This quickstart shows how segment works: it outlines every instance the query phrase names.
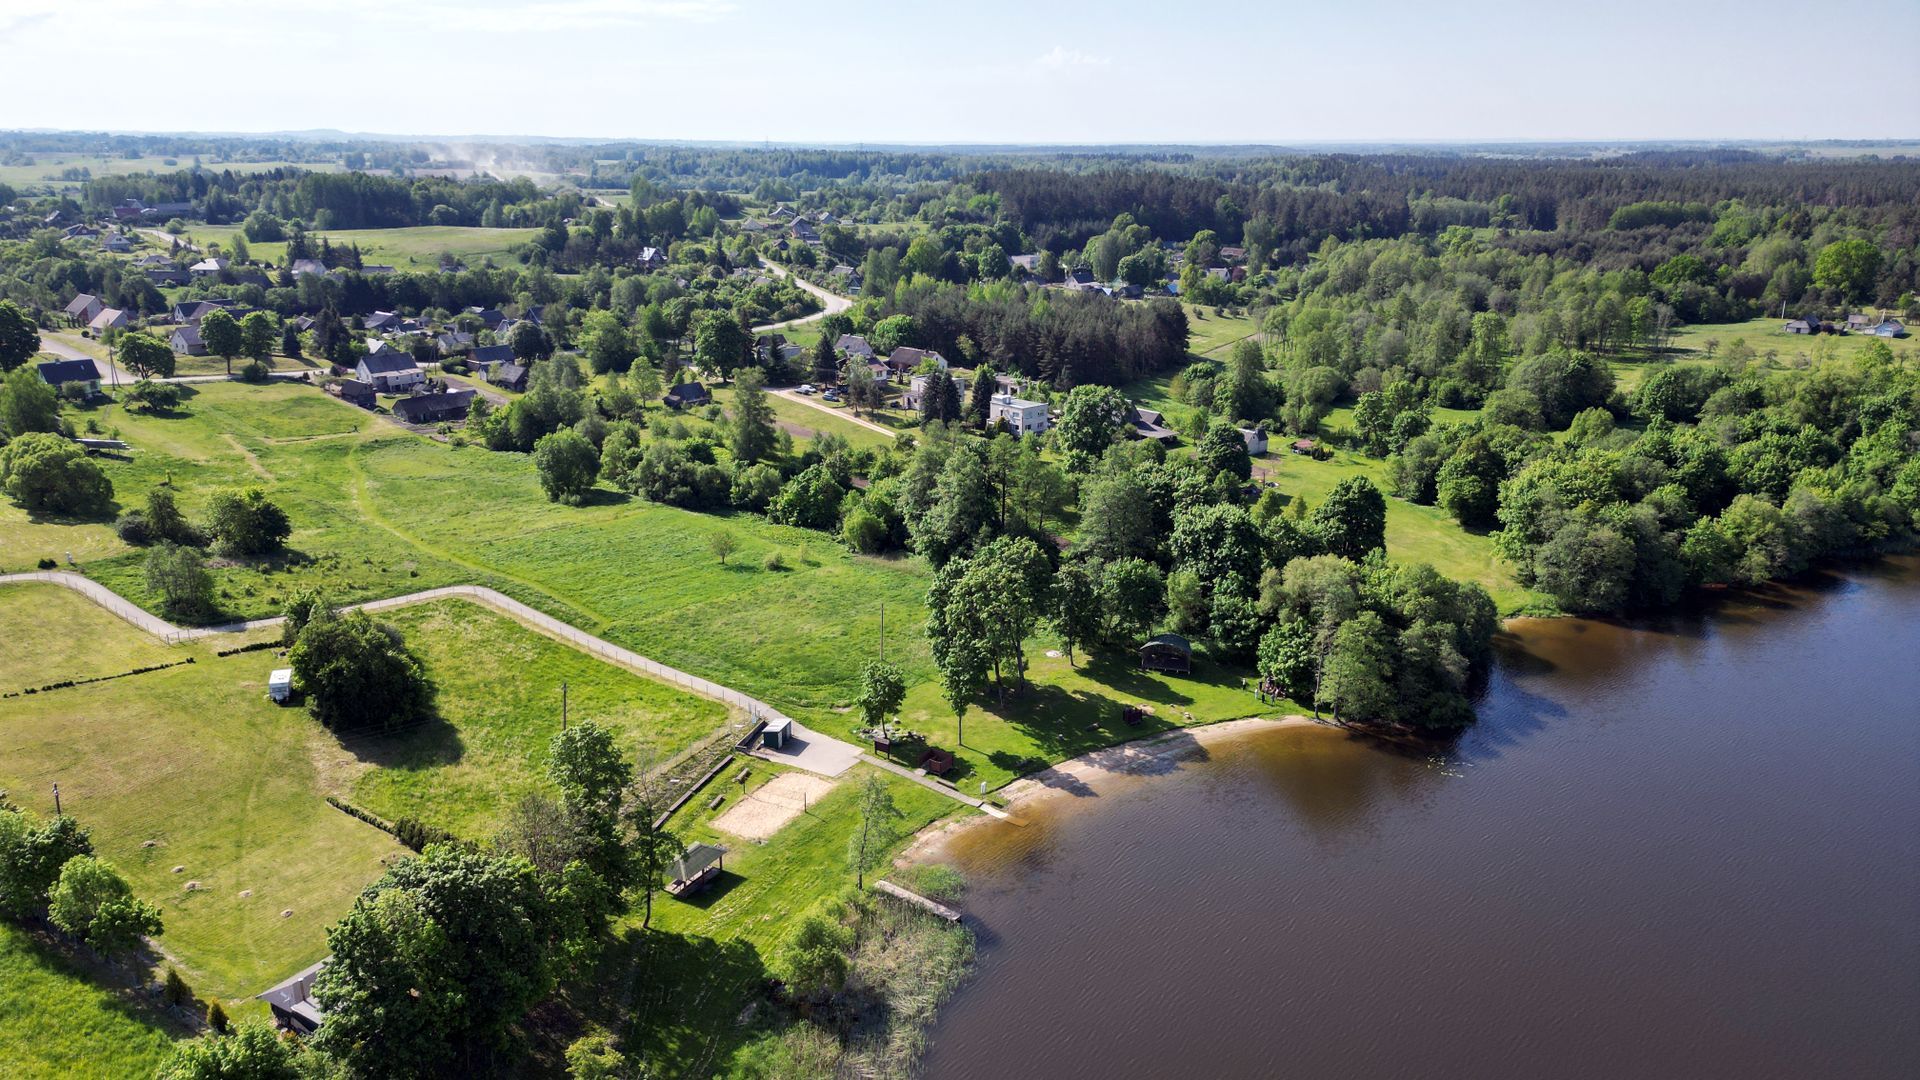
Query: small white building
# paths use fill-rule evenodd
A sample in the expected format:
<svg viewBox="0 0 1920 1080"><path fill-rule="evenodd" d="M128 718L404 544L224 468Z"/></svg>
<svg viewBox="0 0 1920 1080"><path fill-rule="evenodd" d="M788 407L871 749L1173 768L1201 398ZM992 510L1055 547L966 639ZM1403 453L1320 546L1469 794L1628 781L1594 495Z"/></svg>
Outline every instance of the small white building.
<svg viewBox="0 0 1920 1080"><path fill-rule="evenodd" d="M270 674L268 686L269 698L275 702L284 703L292 697L292 682L293 672L291 668L273 669Z"/></svg>
<svg viewBox="0 0 1920 1080"><path fill-rule="evenodd" d="M1048 430L1050 423L1048 407L1043 403L1017 398L1010 394L996 394L991 399L989 415L989 425L998 425L1004 418L1010 431L1015 435L1036 434Z"/></svg>
<svg viewBox="0 0 1920 1080"><path fill-rule="evenodd" d="M1250 456L1259 456L1268 452L1268 437L1266 432L1256 426L1255 428L1241 428L1237 429L1243 440Z"/></svg>

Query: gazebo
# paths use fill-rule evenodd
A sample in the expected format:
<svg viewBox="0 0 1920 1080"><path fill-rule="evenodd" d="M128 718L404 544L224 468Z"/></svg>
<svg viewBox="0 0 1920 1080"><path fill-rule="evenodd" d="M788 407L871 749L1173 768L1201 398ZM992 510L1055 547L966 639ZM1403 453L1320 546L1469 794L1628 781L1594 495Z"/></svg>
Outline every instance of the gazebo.
<svg viewBox="0 0 1920 1080"><path fill-rule="evenodd" d="M1176 634L1166 633L1150 639L1141 646L1139 652L1139 665L1144 670L1186 674L1191 673L1191 645L1188 639Z"/></svg>

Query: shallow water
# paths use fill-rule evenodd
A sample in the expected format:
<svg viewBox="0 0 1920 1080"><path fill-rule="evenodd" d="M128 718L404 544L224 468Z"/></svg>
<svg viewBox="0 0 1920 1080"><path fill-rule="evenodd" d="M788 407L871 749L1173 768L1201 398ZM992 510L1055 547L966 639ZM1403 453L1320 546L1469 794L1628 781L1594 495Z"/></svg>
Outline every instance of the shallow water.
<svg viewBox="0 0 1920 1080"><path fill-rule="evenodd" d="M1025 806L1028 829L993 823L961 833L943 851L973 882L963 903L982 937L978 971L937 1022L924 1074L932 1080L1021 1077L1290 1076L1317 1077L1908 1077L1920 1075L1920 560L1902 559L1727 603L1702 616L1629 627L1581 620L1519 621L1505 639L1475 727L1452 752L1431 758L1390 752L1320 728L1243 735L1146 776L1108 777Z"/></svg>

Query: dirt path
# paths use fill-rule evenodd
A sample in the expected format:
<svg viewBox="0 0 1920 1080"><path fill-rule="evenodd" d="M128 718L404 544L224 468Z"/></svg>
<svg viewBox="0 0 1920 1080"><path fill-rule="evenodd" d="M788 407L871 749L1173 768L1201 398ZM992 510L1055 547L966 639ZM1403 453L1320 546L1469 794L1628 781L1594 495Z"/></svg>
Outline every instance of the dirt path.
<svg viewBox="0 0 1920 1080"><path fill-rule="evenodd" d="M777 276L789 280L821 301L824 306L822 311L810 315L784 321L751 327L753 333L770 332L823 319L828 315L847 311L852 305L852 300L835 294L791 273L785 268L762 259L760 265Z"/></svg>

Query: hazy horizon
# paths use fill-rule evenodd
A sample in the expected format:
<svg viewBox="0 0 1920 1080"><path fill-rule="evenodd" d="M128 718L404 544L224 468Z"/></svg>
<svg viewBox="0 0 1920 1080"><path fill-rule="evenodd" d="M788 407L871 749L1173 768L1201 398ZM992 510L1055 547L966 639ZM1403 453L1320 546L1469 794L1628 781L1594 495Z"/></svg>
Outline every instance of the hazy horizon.
<svg viewBox="0 0 1920 1080"><path fill-rule="evenodd" d="M1920 66L1882 61L1874 32L1913 14L1906 0L1837 0L1820 21L1850 30L1822 36L1819 54L1783 55L1797 9L1773 0L1750 4L1624 1L1604 11L1553 11L1508 0L1469 0L1443 10L1385 0L1356 0L1337 12L1274 4L1219 4L1189 18L1134 0L1085 11L1006 3L911 7L833 0L797 8L761 0L485 0L396 4L378 0L188 0L166 7L129 0L0 0L0 41L10 46L9 93L0 97L0 129L169 133L428 132L521 133L419 136L454 140L556 137L572 140L847 146L1231 146L1702 142L1905 141L1888 130L1920 130Z"/></svg>

